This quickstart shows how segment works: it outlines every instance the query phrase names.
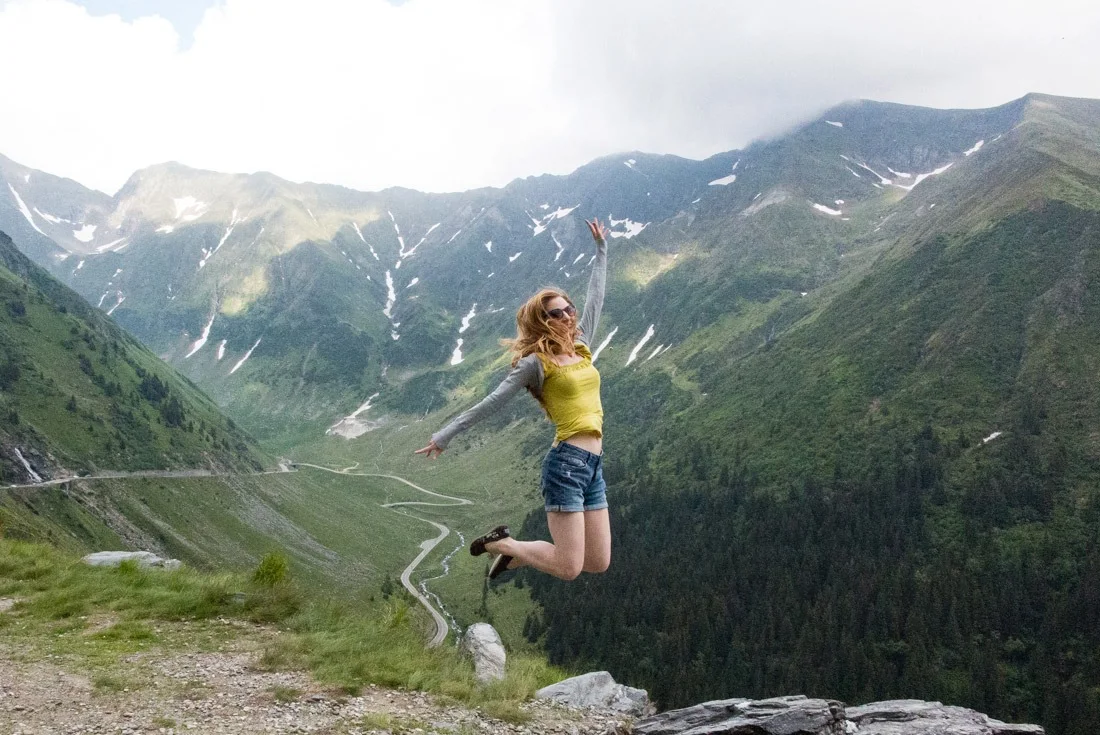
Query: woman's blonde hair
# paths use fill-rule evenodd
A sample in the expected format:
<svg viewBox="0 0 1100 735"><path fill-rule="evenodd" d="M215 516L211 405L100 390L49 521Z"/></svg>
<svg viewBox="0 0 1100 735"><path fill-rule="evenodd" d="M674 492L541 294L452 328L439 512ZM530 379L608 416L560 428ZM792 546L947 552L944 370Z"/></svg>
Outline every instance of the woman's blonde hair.
<svg viewBox="0 0 1100 735"><path fill-rule="evenodd" d="M548 287L541 289L524 303L516 313L517 335L514 339L502 340L502 344L510 349L513 355L512 363L513 367L523 358L533 353L553 354L572 353L578 332L576 319L571 326L566 327L564 320L548 318L546 304L555 297L561 297L572 305L571 299L560 289Z"/></svg>

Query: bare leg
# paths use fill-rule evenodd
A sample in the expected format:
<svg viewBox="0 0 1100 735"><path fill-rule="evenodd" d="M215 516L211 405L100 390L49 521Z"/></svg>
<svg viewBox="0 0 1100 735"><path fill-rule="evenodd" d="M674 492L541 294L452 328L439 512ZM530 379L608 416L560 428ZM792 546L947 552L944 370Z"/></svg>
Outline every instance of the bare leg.
<svg viewBox="0 0 1100 735"><path fill-rule="evenodd" d="M585 564L586 512L547 512L549 528L553 543L542 541L521 541L511 538L487 544L485 548L492 553L513 556L514 560L508 567L513 569L523 566L530 566L564 580L571 581L579 575Z"/></svg>
<svg viewBox="0 0 1100 735"><path fill-rule="evenodd" d="M583 512L585 529L583 571L591 573L602 573L608 569L611 559L611 535L608 509L603 509Z"/></svg>

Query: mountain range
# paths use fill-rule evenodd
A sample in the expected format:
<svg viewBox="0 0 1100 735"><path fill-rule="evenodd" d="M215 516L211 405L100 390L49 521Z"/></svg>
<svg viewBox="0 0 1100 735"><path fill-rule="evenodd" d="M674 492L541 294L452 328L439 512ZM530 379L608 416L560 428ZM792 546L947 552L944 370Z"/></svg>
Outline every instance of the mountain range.
<svg viewBox="0 0 1100 735"><path fill-rule="evenodd" d="M524 630L558 661L598 664L650 688L663 704L792 690L866 701L895 697L943 698L1008 719L1039 721L1056 733L1085 733L1100 720L1100 637L1094 613L1100 593L1100 444L1097 440L1097 274L1100 221L1100 102L1034 94L989 110L937 110L865 101L846 103L782 135L700 161L634 152L601 158L566 176L533 176L499 188L438 195L398 189L366 193L328 185L290 183L270 174L231 175L166 164L139 171L112 197L0 158L0 226L21 250L183 373L271 451L302 447L354 456L419 421L436 426L494 384L506 366L497 340L511 335L513 310L538 284L557 283L581 298L593 252L583 219L605 217L611 227L611 272L603 321L595 340L605 391L608 470L617 547L611 573L569 585L519 576L536 601ZM531 461L543 445L536 412L519 402L451 450L472 458L461 466L488 469L489 445L502 445ZM540 513L533 513L525 530L539 534Z"/></svg>

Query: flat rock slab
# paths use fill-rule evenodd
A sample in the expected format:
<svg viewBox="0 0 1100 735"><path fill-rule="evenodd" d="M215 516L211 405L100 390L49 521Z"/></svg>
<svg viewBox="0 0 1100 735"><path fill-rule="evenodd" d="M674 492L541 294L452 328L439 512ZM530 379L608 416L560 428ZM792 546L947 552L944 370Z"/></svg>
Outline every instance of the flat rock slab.
<svg viewBox="0 0 1100 735"><path fill-rule="evenodd" d="M666 712L637 721L633 729L633 735L844 735L853 731L846 722L844 706L839 701L807 698L803 696L789 696L762 700L731 699L708 702L686 708Z"/></svg>
<svg viewBox="0 0 1100 735"><path fill-rule="evenodd" d="M158 568L168 570L179 568L181 561L174 559L164 559L150 552L144 551L133 552L127 551L104 551L86 555L81 559L84 563L93 566L107 566L116 567L127 561L134 561L142 568Z"/></svg>
<svg viewBox="0 0 1100 735"><path fill-rule="evenodd" d="M638 716L650 714L653 710L646 691L616 683L609 672L599 671L570 678L541 689L535 693L536 698L552 700L571 707L594 708Z"/></svg>
<svg viewBox="0 0 1100 735"><path fill-rule="evenodd" d="M1042 735L1046 732L1041 726L1026 724L1007 724L970 709L919 700L893 700L846 708L846 717L857 726L855 732L859 735Z"/></svg>

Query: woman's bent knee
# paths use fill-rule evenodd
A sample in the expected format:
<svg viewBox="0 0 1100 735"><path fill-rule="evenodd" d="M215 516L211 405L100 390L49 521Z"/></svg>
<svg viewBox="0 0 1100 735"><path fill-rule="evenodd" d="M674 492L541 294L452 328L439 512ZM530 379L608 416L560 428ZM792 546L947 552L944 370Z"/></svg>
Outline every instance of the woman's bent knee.
<svg viewBox="0 0 1100 735"><path fill-rule="evenodd" d="M607 571L610 565L610 558L589 563L584 567L583 571L596 574L603 573Z"/></svg>
<svg viewBox="0 0 1100 735"><path fill-rule="evenodd" d="M583 570L582 566L574 566L570 565L561 569L558 575L559 578L565 581L572 581L576 579Z"/></svg>

